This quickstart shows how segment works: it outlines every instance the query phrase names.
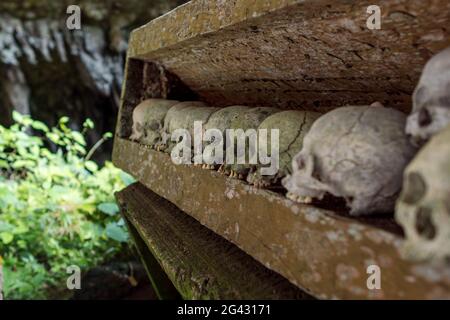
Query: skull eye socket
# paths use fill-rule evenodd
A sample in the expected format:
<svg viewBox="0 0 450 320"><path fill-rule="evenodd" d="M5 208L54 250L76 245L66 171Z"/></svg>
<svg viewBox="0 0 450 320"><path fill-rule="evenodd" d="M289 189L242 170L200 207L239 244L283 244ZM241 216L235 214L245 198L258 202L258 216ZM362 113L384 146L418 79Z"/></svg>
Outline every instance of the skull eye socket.
<svg viewBox="0 0 450 320"><path fill-rule="evenodd" d="M311 172L312 177L316 179L317 181L321 181L322 180L321 175L320 168L320 164L317 157L313 157L313 161L312 174Z"/></svg>
<svg viewBox="0 0 450 320"><path fill-rule="evenodd" d="M153 131L155 131L159 129L160 127L160 125L156 122L155 121L150 124L149 125L149 129Z"/></svg>
<svg viewBox="0 0 450 320"><path fill-rule="evenodd" d="M432 122L432 117L430 113L426 108L422 108L419 112L418 119L418 123L420 127L424 127L430 125Z"/></svg>
<svg viewBox="0 0 450 320"><path fill-rule="evenodd" d="M297 164L297 168L300 169L301 169L305 168L306 164L304 159L302 157L298 157L296 160Z"/></svg>
<svg viewBox="0 0 450 320"><path fill-rule="evenodd" d="M319 170L317 157L316 157L312 155L307 155L309 156L301 156L296 158L297 169L300 170L304 170L309 174L315 179L319 181L321 181L321 175Z"/></svg>
<svg viewBox="0 0 450 320"><path fill-rule="evenodd" d="M144 127L142 123L140 122L136 122L135 129L137 132L141 133L144 129Z"/></svg>
<svg viewBox="0 0 450 320"><path fill-rule="evenodd" d="M432 221L431 216L432 211L428 208L422 207L420 207L418 212L417 213L415 224L416 229L419 234L426 239L431 240L436 236L436 230L434 226Z"/></svg>
<svg viewBox="0 0 450 320"><path fill-rule="evenodd" d="M407 175L403 192L401 197L402 201L408 204L413 205L420 201L422 199L426 192L427 187L425 182L419 173L415 172L412 172Z"/></svg>

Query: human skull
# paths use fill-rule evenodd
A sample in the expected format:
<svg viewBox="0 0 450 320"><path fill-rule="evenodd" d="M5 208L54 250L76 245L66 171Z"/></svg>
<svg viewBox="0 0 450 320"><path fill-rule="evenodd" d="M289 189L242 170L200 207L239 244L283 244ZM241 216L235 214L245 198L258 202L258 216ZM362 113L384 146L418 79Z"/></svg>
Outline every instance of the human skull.
<svg viewBox="0 0 450 320"><path fill-rule="evenodd" d="M266 129L268 133L267 138L267 146L258 145L259 149L264 148L270 157L272 148L270 134L271 130L275 129L279 130L279 167L278 172L274 175L267 176L262 174L260 164L251 169L254 171L247 176L247 181L257 187L265 188L275 184L279 183L280 179L292 172L291 166L293 157L301 151L304 137L311 127L313 123L321 114L314 112L290 110L276 113L270 116L263 121L258 128L258 130Z"/></svg>
<svg viewBox="0 0 450 320"><path fill-rule="evenodd" d="M186 119L188 126L187 128L193 138L194 132L194 123L197 122L201 122L203 128L209 119L216 111L220 110L221 109L217 107L195 106L196 107L189 108L187 111L186 115ZM203 135L203 131L199 133Z"/></svg>
<svg viewBox="0 0 450 320"><path fill-rule="evenodd" d="M313 198L322 199L326 193L345 199L352 215L365 215L375 213L393 212L396 198L401 188L403 170L416 151L409 142L404 132L405 118L404 114L396 110L377 106L350 106L336 109L322 116L314 123L304 139L302 151L294 157L292 165L293 173L283 179L282 183L288 191L288 197L294 200L305 202L310 202Z"/></svg>
<svg viewBox="0 0 450 320"><path fill-rule="evenodd" d="M244 113L250 109L249 107L245 106L241 106L231 106L220 109L213 113L204 126L205 130L212 129L216 129L220 130L225 135L225 130L231 127L231 123L237 118Z"/></svg>
<svg viewBox="0 0 450 320"><path fill-rule="evenodd" d="M237 130L241 129L245 132L249 129L257 129L261 122L271 115L280 111L279 109L270 107L255 107L247 109L245 112L238 114L231 120L229 129ZM232 177L244 179L252 166L248 163L242 164L237 164L238 155L237 152L245 152L246 161L248 161L250 156L249 143L249 139L246 137L245 150L236 150L237 141L236 137L231 137L230 140L233 140L234 151L235 158L233 164L226 164L219 170L223 173L228 174ZM232 146L226 144L226 153Z"/></svg>
<svg viewBox="0 0 450 320"><path fill-rule="evenodd" d="M420 144L426 141L434 134L446 127L450 122L450 47L436 55L427 62L423 71L419 82L413 95L413 109L411 114L407 120L406 132L411 135L415 144Z"/></svg>
<svg viewBox="0 0 450 320"><path fill-rule="evenodd" d="M164 120L164 125L162 131L162 140L157 146L158 150L170 153L176 142L171 141L171 136L173 132L177 129L189 129L189 119L188 115L191 110L196 108L203 107L207 107L207 105L202 102L196 101L189 101L185 102L181 102L176 104L169 109Z"/></svg>
<svg viewBox="0 0 450 320"><path fill-rule="evenodd" d="M161 141L161 131L165 117L169 109L179 101L159 99L149 99L140 103L133 111L133 115L132 134L130 139L152 147L157 143Z"/></svg>
<svg viewBox="0 0 450 320"><path fill-rule="evenodd" d="M445 129L433 137L419 152L405 170L403 190L397 202L395 216L398 223L402 225L405 232L406 239L402 248L402 253L406 258L414 260L426 260L441 261L450 258L450 124Z"/></svg>
<svg viewBox="0 0 450 320"><path fill-rule="evenodd" d="M215 129L220 131L223 137L224 137L226 129L230 128L233 121L241 114L250 109L246 106L241 106L231 106L220 109L212 114L207 121L204 126L204 133L208 130ZM212 164L206 164L202 166L205 169L216 169L217 166ZM213 155L204 154L204 156L209 160ZM209 143L204 143L205 148ZM223 141L224 145L225 150L225 141ZM212 162L211 160L207 162Z"/></svg>

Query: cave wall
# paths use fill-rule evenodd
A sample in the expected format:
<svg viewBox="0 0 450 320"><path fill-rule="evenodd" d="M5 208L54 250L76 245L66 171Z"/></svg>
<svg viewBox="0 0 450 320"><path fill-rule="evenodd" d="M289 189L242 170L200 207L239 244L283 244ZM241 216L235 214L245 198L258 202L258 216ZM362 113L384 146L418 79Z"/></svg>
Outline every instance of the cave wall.
<svg viewBox="0 0 450 320"><path fill-rule="evenodd" d="M144 1L130 0L108 0L99 2L84 0L77 1L82 13L82 29L69 31L66 27L67 5L74 4L67 0L49 0L33 1L1 0L0 8L0 124L10 125L12 109L30 115L49 124L54 124L60 116L66 115L70 117L74 128L78 128L87 117L92 118L97 128L89 137L90 143L98 140L103 132L114 130L119 103L129 32L134 28L143 24L186 1L182 0L148 0Z"/></svg>

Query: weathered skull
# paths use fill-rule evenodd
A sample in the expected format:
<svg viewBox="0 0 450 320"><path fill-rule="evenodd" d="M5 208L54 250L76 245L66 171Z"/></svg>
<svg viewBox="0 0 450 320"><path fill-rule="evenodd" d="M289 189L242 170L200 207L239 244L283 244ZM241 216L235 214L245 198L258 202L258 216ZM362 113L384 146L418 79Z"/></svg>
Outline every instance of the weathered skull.
<svg viewBox="0 0 450 320"><path fill-rule="evenodd" d="M415 90L413 97L413 109L411 114L407 120L406 132L412 136L413 140L416 144L420 144L426 141L434 134L446 127L450 122L450 46L429 60L424 69L418 85Z"/></svg>
<svg viewBox="0 0 450 320"><path fill-rule="evenodd" d="M351 209L351 215L362 215L386 212L393 212L396 199L401 187L403 170L415 153L415 149L410 144L404 131L405 115L393 109L375 106L350 106L336 109L322 116L314 123L304 139L302 151L294 157L292 165L293 173L282 180L283 184L288 191L288 197L294 200L305 202L310 202L312 198L322 199L326 193L345 199L347 204Z"/></svg>
<svg viewBox="0 0 450 320"><path fill-rule="evenodd" d="M186 114L188 126L186 129L188 129L192 137L194 136L194 122L201 122L203 128L209 119L216 111L220 110L220 108L216 107L212 107L200 106L198 107L193 107L188 109ZM204 132L200 132L201 135Z"/></svg>
<svg viewBox="0 0 450 320"><path fill-rule="evenodd" d="M161 131L165 117L170 108L178 102L178 101L159 99L149 99L140 103L133 111L133 117L132 134L130 139L152 147L157 143L161 141Z"/></svg>
<svg viewBox="0 0 450 320"><path fill-rule="evenodd" d="M266 119L269 116L280 111L279 109L270 107L257 107L253 108L248 108L245 112L237 114L237 116L231 120L229 129L235 129L233 130L241 129L245 132L249 129L253 129L257 130L262 121ZM232 177L243 179L245 178L251 167L251 166L248 162L250 156L249 151L249 140L250 139L246 138L246 146L245 150L240 150L245 153L246 163L244 164L236 164L238 156L237 153L239 150L236 149L237 141L236 137L232 138L234 142L234 151L235 155L234 164L226 164L221 168L221 172L228 174ZM226 144L226 153L231 146Z"/></svg>
<svg viewBox="0 0 450 320"><path fill-rule="evenodd" d="M261 174L261 164L251 169L254 171L247 176L247 181L257 187L268 187L278 183L283 177L292 172L291 166L293 157L301 151L304 137L311 127L313 123L321 114L313 112L290 110L276 113L270 116L263 121L258 128L258 130L267 129L267 146L258 145L260 149L264 147L269 156L272 149L270 132L274 129L279 130L279 169L277 174L269 176Z"/></svg>
<svg viewBox="0 0 450 320"><path fill-rule="evenodd" d="M212 114L204 126L204 132L211 129L218 129L222 134L224 138L226 129L230 128L233 121L241 114L250 109L246 106L230 106L228 107L222 108ZM206 165L206 164L202 167L205 169L215 169L217 165ZM212 153L211 155L205 155L206 158L213 157ZM204 143L204 148L209 144ZM225 150L225 141L223 141L224 145ZM211 160L207 162L212 162Z"/></svg>
<svg viewBox="0 0 450 320"><path fill-rule="evenodd" d="M171 107L169 111L168 111L164 120L164 126L162 130L162 140L157 146L157 150L164 151L170 153L176 142L171 141L171 134L177 129L189 129L189 119L188 115L191 110L197 108L202 107L206 108L208 106L202 102L194 101L188 101L179 103Z"/></svg>
<svg viewBox="0 0 450 320"><path fill-rule="evenodd" d="M250 109L249 107L245 106L228 106L230 107L221 108L211 115L204 127L205 130L212 129L216 129L220 130L225 135L225 130L231 127L231 123L237 118L244 113Z"/></svg>
<svg viewBox="0 0 450 320"><path fill-rule="evenodd" d="M450 124L445 129L433 137L419 152L405 170L403 190L397 202L396 209L396 220L402 225L405 232L406 238L402 251L405 257L414 260L423 260L427 259L436 260L450 259Z"/></svg>

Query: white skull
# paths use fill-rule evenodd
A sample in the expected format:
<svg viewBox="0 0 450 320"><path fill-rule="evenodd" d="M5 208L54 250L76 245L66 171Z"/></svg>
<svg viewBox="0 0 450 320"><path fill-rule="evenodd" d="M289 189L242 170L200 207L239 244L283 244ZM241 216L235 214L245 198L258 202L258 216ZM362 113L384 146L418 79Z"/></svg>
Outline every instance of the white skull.
<svg viewBox="0 0 450 320"><path fill-rule="evenodd" d="M430 259L436 261L450 258L450 125L432 138L419 152L405 170L403 190L397 202L396 209L396 219L404 228L406 239L402 251L406 258L414 260L423 260Z"/></svg>
<svg viewBox="0 0 450 320"><path fill-rule="evenodd" d="M232 106L226 107L216 111L214 114L212 114L205 125L205 131L211 129L216 129L220 130L225 135L225 130L231 128L231 123L242 114L249 110L250 107L237 105L238 106Z"/></svg>
<svg viewBox="0 0 450 320"><path fill-rule="evenodd" d="M159 99L149 99L140 103L133 111L132 119L133 119L131 140L137 141L147 145L153 146L161 140L161 129L166 115L170 108L178 102L178 101Z"/></svg>
<svg viewBox="0 0 450 320"><path fill-rule="evenodd" d="M200 106L198 107L193 107L186 110L186 121L188 125L187 129L190 133L193 138L194 136L194 123L197 122L201 122L202 126L202 128L205 126L209 119L214 113L220 109L221 108L215 107ZM199 133L203 136L204 129L203 131Z"/></svg>
<svg viewBox="0 0 450 320"><path fill-rule="evenodd" d="M181 102L171 107L169 111L168 111L164 120L164 124L161 135L163 140L157 145L157 150L163 150L170 153L171 149L176 143L171 141L171 136L173 132L177 129L189 129L189 120L188 115L190 110L201 107L205 108L208 106L202 102L196 101L188 101L184 102Z"/></svg>
<svg viewBox="0 0 450 320"><path fill-rule="evenodd" d="M404 133L405 115L397 110L376 106L351 106L336 109L322 116L316 120L304 138L302 151L294 157L292 165L293 173L282 180L283 184L288 191L288 197L294 200L305 202L310 202L312 198L321 199L327 193L344 198L351 209L350 214L355 215L362 215L376 213L393 212L396 199L401 187L403 170L415 152Z"/></svg>
<svg viewBox="0 0 450 320"><path fill-rule="evenodd" d="M272 186L278 184L283 177L292 172L291 164L294 156L301 151L304 137L311 127L314 122L320 115L320 113L314 112L294 110L289 110L276 113L270 116L263 121L258 128L258 130L266 129L268 132L267 142L266 140L263 146L258 144L259 149L266 150L269 156L272 149L271 140L271 130L278 130L279 134L278 149L279 155L279 168L277 174L269 176L261 174L261 169L265 166L256 165L252 172L248 175L247 180L249 183L261 188L267 188Z"/></svg>
<svg viewBox="0 0 450 320"><path fill-rule="evenodd" d="M429 139L434 134L446 127L450 122L450 46L429 60L424 69L413 96L413 109L411 114L407 120L406 132L412 136L413 140L417 145Z"/></svg>
<svg viewBox="0 0 450 320"><path fill-rule="evenodd" d="M203 134L208 130L216 129L220 131L222 135L222 141L225 151L225 143L224 139L226 130L230 128L232 122L242 114L249 110L249 107L245 106L235 105L237 106L231 106L219 109L211 115L207 121L204 126L204 130ZM212 162L214 158L214 154L209 154L204 154L204 158L208 163ZM216 169L217 165L214 165L204 165L203 168L206 169ZM208 142L204 142L204 149L210 144Z"/></svg>
<svg viewBox="0 0 450 320"><path fill-rule="evenodd" d="M279 109L271 107L253 107L255 108L250 108L241 113L237 113L230 123L230 127L226 129L232 129L236 130L241 129L245 132L250 129L257 130L262 121L264 121L267 117L280 111ZM250 170L251 166L248 162L244 164L237 164L238 157L244 155L247 162L250 157L249 138L246 138L245 150L240 150L235 147L237 143L236 136L230 138L229 139L234 141L234 146L226 145L226 152L229 152L230 148L234 148L233 152L235 157L234 164L225 164L222 168L221 172L235 178L246 179L247 175Z"/></svg>

